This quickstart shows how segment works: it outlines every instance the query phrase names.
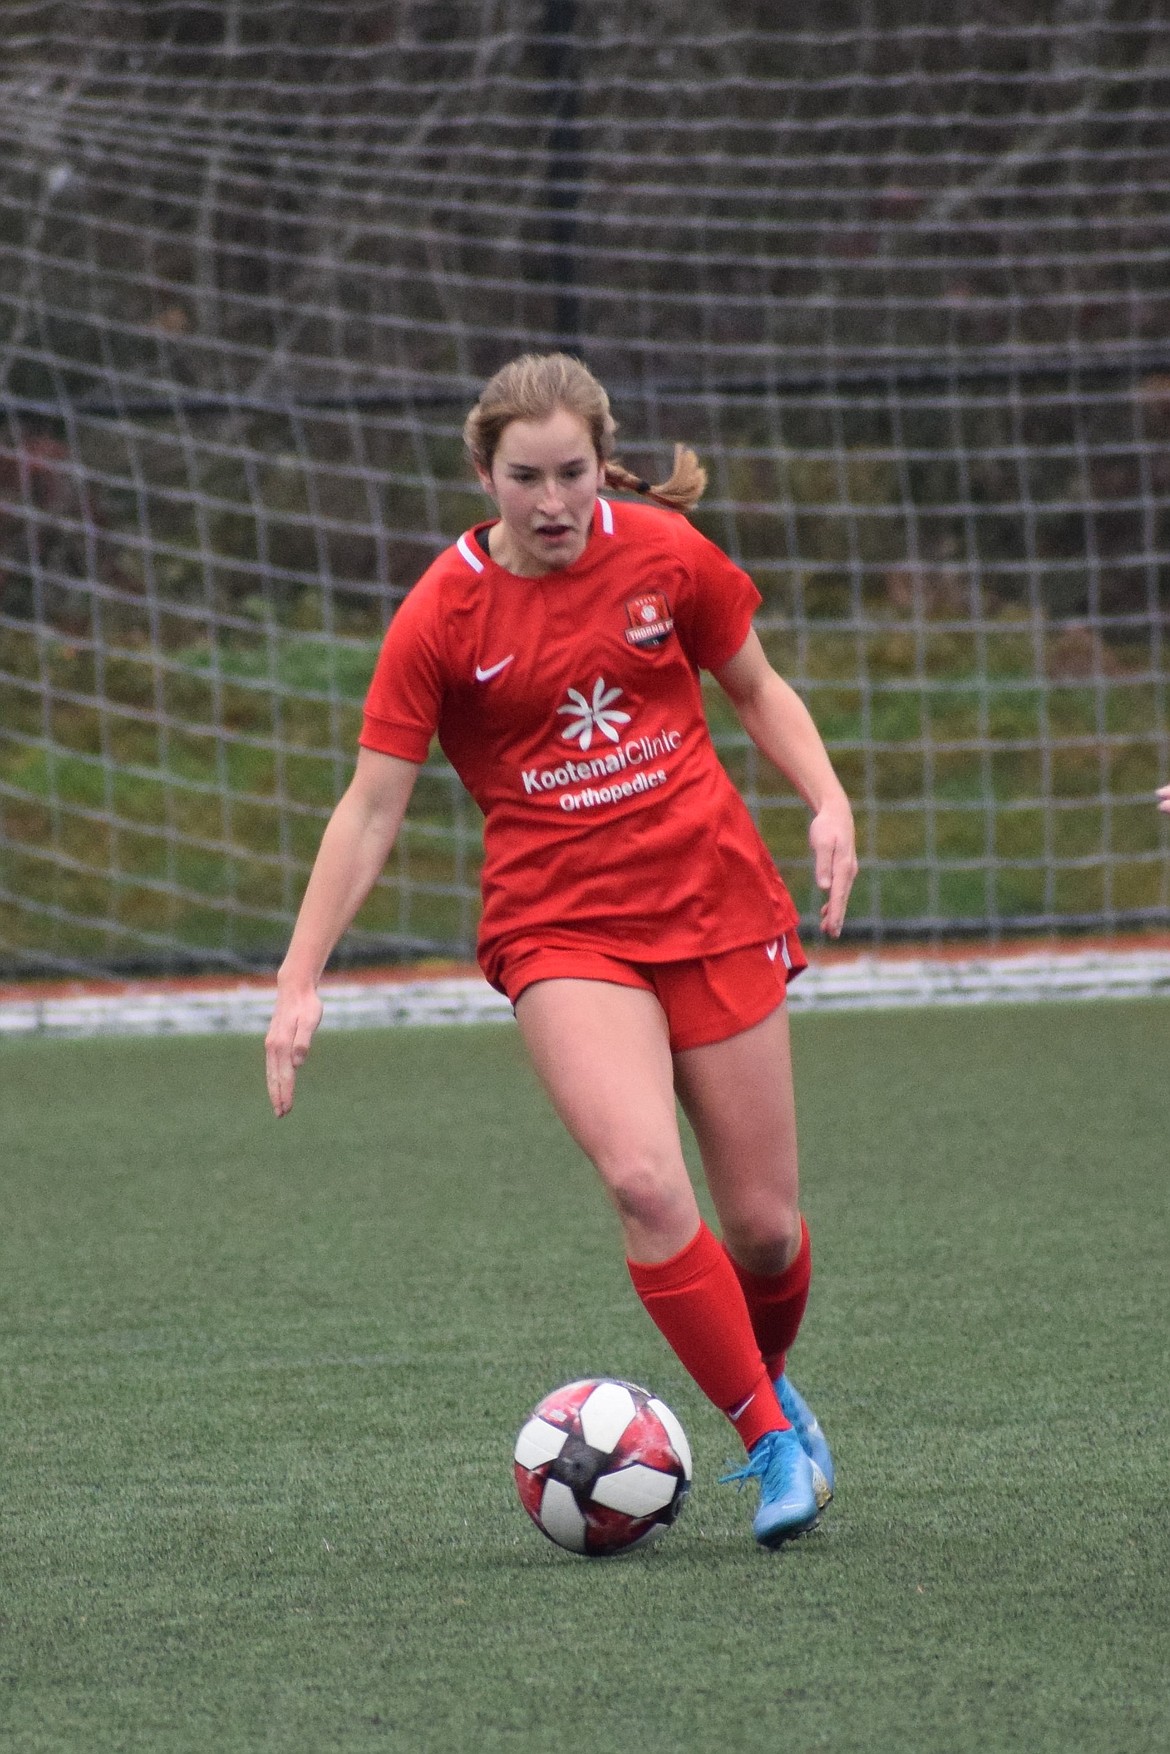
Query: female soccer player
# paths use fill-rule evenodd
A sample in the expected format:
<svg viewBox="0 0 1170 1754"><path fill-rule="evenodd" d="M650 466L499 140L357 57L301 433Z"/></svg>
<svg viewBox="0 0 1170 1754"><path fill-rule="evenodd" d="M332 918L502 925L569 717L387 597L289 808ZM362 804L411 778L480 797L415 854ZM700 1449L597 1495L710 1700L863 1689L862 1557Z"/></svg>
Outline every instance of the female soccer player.
<svg viewBox="0 0 1170 1754"><path fill-rule="evenodd" d="M568 1131L594 1163L619 1215L632 1282L643 1304L695 1381L735 1427L750 1453L735 1478L760 1480L755 1537L769 1548L810 1527L833 1491L833 1461L819 1424L784 1372L809 1294L811 1249L798 1204L797 1152L785 982L805 966L793 904L740 798L715 755L702 710L699 670L712 671L754 742L808 802L823 931L839 936L856 867L851 810L807 709L768 663L751 621L761 599L750 579L681 515L702 493L706 478L693 453L679 446L670 480L652 488L613 460L615 426L604 389L578 361L556 354L518 358L490 380L464 426L471 461L499 516L468 531L433 563L393 617L369 690L354 779L328 822L284 963L266 1048L270 1098L278 1117L290 1110L295 1080L323 1011L316 986L329 955L383 869L434 735L485 816L479 960L489 981L509 997L535 1068ZM723 1241L702 1222L680 1144L675 1095L692 1123ZM640 494L652 505L600 497L603 486Z"/></svg>

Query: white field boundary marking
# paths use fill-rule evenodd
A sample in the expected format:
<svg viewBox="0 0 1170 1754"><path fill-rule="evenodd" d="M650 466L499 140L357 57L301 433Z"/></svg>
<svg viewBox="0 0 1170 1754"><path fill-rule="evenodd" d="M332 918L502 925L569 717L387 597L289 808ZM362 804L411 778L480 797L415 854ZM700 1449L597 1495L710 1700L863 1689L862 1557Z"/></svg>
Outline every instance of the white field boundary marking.
<svg viewBox="0 0 1170 1754"><path fill-rule="evenodd" d="M1170 997L1170 950L1096 949L1080 952L1030 952L964 957L913 957L872 954L811 965L793 985L789 1001L793 1012L1129 998ZM73 1038L100 1036L265 1033L271 1012L275 988L254 982L211 988L144 984L113 992L0 998L0 1040L31 1036ZM414 980L329 978L323 984L324 1028L343 1029L501 1022L512 1018L509 1003L479 976L439 977Z"/></svg>

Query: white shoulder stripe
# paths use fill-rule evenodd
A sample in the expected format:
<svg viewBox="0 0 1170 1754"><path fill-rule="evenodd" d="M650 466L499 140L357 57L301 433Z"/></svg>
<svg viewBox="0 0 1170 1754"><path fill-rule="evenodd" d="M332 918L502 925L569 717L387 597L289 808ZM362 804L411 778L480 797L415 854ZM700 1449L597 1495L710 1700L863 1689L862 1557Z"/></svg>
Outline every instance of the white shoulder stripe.
<svg viewBox="0 0 1170 1754"><path fill-rule="evenodd" d="M464 534L459 537L456 545L460 553L471 568L478 573L482 573L484 569L484 562L475 553Z"/></svg>
<svg viewBox="0 0 1170 1754"><path fill-rule="evenodd" d="M606 499L599 495L598 502L603 532L607 535L612 535L614 531L614 521L612 507Z"/></svg>

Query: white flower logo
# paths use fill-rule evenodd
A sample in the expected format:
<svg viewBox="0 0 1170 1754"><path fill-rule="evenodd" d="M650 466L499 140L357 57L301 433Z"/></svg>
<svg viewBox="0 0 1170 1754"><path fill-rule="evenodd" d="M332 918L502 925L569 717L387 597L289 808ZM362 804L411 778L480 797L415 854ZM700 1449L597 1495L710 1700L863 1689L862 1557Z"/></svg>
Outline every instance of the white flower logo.
<svg viewBox="0 0 1170 1754"><path fill-rule="evenodd" d="M594 686L591 701L573 687L568 690L569 702L557 709L558 715L569 715L573 720L562 734L566 741L577 740L583 753L590 748L595 730L612 743L617 743L620 739L617 726L629 723L631 715L610 705L622 695L621 687L606 688L605 680L599 676Z"/></svg>

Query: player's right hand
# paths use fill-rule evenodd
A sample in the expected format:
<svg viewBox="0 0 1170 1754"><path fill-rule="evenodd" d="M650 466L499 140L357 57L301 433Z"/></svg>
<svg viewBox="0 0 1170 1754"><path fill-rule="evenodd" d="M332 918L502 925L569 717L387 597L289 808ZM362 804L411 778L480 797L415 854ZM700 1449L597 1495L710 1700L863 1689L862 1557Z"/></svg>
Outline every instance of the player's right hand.
<svg viewBox="0 0 1170 1754"><path fill-rule="evenodd" d="M290 993L278 988L278 997L265 1042L267 1086L270 1100L276 1117L283 1117L292 1107L296 1076L308 1053L313 1037L323 1015L323 1005L315 989L311 987Z"/></svg>

